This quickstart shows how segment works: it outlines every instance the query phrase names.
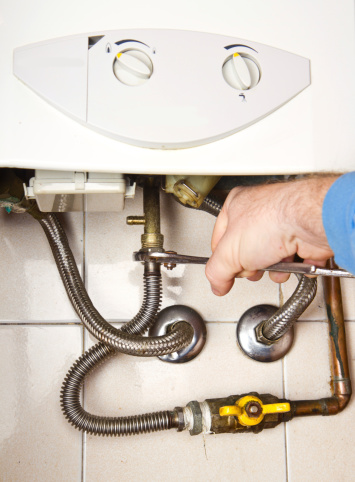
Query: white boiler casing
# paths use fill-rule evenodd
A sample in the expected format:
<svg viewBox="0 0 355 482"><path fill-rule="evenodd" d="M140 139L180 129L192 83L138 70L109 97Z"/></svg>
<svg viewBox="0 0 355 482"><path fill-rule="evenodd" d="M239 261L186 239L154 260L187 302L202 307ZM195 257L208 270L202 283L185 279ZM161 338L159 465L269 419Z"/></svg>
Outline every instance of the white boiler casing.
<svg viewBox="0 0 355 482"><path fill-rule="evenodd" d="M182 0L176 3L159 0L129 2L106 0L101 2L41 1L22 2L4 0L0 9L0 166L64 171L169 174L282 174L332 170L347 171L355 168L355 48L354 1L347 0L337 4L329 0L297 1L284 2L280 0L243 2L228 0L209 2Z"/></svg>

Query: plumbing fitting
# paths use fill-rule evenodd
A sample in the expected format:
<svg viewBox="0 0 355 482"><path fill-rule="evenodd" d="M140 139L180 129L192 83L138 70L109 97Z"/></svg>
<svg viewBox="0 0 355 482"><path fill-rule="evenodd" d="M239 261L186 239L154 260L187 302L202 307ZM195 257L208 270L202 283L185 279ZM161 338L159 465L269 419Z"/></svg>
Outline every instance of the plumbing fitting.
<svg viewBox="0 0 355 482"><path fill-rule="evenodd" d="M206 326L201 316L196 311L189 307L181 305L173 305L175 306L170 306L160 311L153 326L149 329L149 336L161 336L167 333L173 328L176 323L183 322L187 322L193 329L194 333L190 344L178 351L170 354L158 356L163 361L174 363L184 363L192 360L201 352L205 344L207 333Z"/></svg>
<svg viewBox="0 0 355 482"><path fill-rule="evenodd" d="M221 176L201 176L191 175L187 176L179 175L166 175L165 192L174 194L182 204L195 208L200 208L201 205L206 197L219 180Z"/></svg>
<svg viewBox="0 0 355 482"><path fill-rule="evenodd" d="M237 324L236 331L237 342L239 347L246 355L254 360L261 362L272 362L278 360L287 354L292 346L294 338L294 331L292 326L284 336L274 343L266 339L261 340L257 338L257 331L258 327L262 326L265 321L272 318L279 310L276 306L268 305L264 304L255 306L249 309L242 315Z"/></svg>
<svg viewBox="0 0 355 482"><path fill-rule="evenodd" d="M293 325L314 299L317 289L317 279L304 276L300 276L300 280L293 294L282 307L278 309L271 305L258 305L249 309L243 314L238 323L236 333L238 345L246 355L255 360L263 362L271 362L276 361L285 356L291 348L294 337Z"/></svg>
<svg viewBox="0 0 355 482"><path fill-rule="evenodd" d="M222 209L222 205L219 200L218 200L211 196L206 196L199 208L199 210L204 211L216 217L218 216Z"/></svg>
<svg viewBox="0 0 355 482"><path fill-rule="evenodd" d="M205 434L238 433L250 432L257 433L261 432L265 428L273 428L281 423L290 419L290 403L285 400L280 400L275 396L268 394L259 395L254 392L241 395L233 395L228 397L212 399L208 399L203 402L192 401L182 410L184 417L184 429L189 431L191 435ZM179 412L179 407L174 409Z"/></svg>
<svg viewBox="0 0 355 482"><path fill-rule="evenodd" d="M163 244L164 238L160 231L160 213L159 190L155 184L155 177L147 177L144 182L143 197L143 202L144 216L131 216L127 217L126 221L128 225L144 225L144 233L141 237L142 250L147 251L154 248L154 250L161 251L163 250Z"/></svg>

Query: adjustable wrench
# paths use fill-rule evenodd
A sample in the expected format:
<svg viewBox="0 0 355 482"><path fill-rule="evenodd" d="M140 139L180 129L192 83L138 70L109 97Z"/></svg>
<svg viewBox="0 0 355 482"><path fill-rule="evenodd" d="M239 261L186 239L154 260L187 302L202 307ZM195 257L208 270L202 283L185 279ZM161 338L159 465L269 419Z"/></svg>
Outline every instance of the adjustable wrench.
<svg viewBox="0 0 355 482"><path fill-rule="evenodd" d="M355 278L355 275L352 274L340 268L334 269L321 268L313 265L295 262L280 262L260 270L263 271L270 271L291 273L305 275L342 277L347 278ZM168 269L172 269L178 264L206 264L209 258L205 257L183 255L170 251L163 252L155 251L138 251L133 253L133 260L138 261L154 261L165 265Z"/></svg>

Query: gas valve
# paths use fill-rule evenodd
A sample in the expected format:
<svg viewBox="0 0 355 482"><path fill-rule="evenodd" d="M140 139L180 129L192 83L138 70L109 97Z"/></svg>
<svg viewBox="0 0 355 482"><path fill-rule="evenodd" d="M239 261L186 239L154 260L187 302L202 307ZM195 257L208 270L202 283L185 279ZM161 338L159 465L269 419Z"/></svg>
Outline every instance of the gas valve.
<svg viewBox="0 0 355 482"><path fill-rule="evenodd" d="M188 403L184 409L176 407L175 410L181 423L179 430L189 429L191 435L196 435L202 433L238 433L249 432L258 433L267 428L274 428L282 422L290 421L293 417L293 412L291 409L291 404L286 400L281 400L274 396L269 394L260 394L253 392L248 394L238 395L233 395L228 397L215 399L209 399L202 402L193 401Z"/></svg>

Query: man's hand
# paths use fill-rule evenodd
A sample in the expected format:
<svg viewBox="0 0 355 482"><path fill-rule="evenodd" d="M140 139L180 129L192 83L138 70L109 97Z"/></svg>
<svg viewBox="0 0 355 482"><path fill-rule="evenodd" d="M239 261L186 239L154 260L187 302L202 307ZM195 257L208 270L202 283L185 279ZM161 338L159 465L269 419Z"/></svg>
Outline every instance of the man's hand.
<svg viewBox="0 0 355 482"><path fill-rule="evenodd" d="M216 295L224 295L230 291L236 277L246 277L254 281L259 280L264 273L259 270L281 261L291 261L296 253L308 263L322 266L328 258L333 255L326 238L322 222L322 205L326 193L338 176L329 176L325 177L317 177L289 182L250 187L237 187L230 192L215 225L212 238L212 255L206 266L206 275L211 284L212 290ZM288 280L289 274L282 273L270 273L270 279L279 283Z"/></svg>

